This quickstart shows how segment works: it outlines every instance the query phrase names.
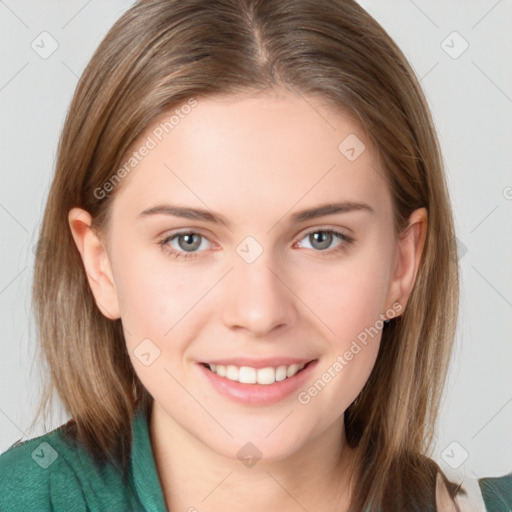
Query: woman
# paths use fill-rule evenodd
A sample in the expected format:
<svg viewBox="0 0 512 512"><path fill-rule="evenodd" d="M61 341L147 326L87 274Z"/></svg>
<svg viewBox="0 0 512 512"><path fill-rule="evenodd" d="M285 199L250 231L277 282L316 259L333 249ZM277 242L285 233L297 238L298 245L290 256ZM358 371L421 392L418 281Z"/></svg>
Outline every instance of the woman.
<svg viewBox="0 0 512 512"><path fill-rule="evenodd" d="M40 410L46 410L55 389L72 419L51 433L13 447L0 457L2 510L260 510L421 511L460 510L469 490L448 481L429 453L456 323L458 288L453 222L437 139L424 96L404 56L379 25L354 2L187 1L152 0L139 2L122 16L103 40L80 80L63 129L55 175L39 237L56 248L50 259L39 250L35 272L34 295L43 357L51 369L51 380Z"/></svg>

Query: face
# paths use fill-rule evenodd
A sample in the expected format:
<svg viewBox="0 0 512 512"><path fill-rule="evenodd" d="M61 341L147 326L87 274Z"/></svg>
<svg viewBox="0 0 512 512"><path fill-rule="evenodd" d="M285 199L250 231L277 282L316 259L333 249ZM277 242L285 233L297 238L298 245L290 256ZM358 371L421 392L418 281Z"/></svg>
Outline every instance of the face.
<svg viewBox="0 0 512 512"><path fill-rule="evenodd" d="M354 121L313 97L274 95L200 98L168 133L162 132L160 118L140 138L133 148L151 147L119 185L113 201L105 257L89 277L98 304L106 316L122 319L128 351L135 371L171 424L224 456L235 458L240 448L250 441L269 459L279 459L296 452L329 430L341 428L344 412L361 391L374 365L379 347L383 318L400 314L414 270L413 244L396 239L393 229L392 201L375 151Z"/></svg>

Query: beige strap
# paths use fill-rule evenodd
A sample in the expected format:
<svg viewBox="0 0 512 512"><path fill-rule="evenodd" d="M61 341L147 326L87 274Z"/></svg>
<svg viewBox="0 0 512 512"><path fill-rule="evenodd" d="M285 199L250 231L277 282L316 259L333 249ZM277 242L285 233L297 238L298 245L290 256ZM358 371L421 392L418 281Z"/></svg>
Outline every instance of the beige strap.
<svg viewBox="0 0 512 512"><path fill-rule="evenodd" d="M485 506L479 485L477 479L465 478L462 483L462 487L466 492L466 497L459 494L455 497L457 505L460 507L461 512L486 512ZM436 484L436 505L439 512L457 512L453 503L450 497L447 489L439 472L438 474Z"/></svg>

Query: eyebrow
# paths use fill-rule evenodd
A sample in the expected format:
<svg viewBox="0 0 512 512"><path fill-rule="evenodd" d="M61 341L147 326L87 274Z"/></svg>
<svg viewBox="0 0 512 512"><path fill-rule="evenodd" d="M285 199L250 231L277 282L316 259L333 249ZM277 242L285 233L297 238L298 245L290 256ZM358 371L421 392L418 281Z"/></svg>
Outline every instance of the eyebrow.
<svg viewBox="0 0 512 512"><path fill-rule="evenodd" d="M224 216L207 210L168 204L160 204L142 211L138 216L139 218L157 214L161 214L219 224L223 224L229 228L231 224ZM301 210L293 214L290 219L290 223L298 223L303 222L324 216L339 213L346 213L356 211L361 211L375 214L375 210L368 204L360 202L344 201L345 202L323 204L312 208Z"/></svg>

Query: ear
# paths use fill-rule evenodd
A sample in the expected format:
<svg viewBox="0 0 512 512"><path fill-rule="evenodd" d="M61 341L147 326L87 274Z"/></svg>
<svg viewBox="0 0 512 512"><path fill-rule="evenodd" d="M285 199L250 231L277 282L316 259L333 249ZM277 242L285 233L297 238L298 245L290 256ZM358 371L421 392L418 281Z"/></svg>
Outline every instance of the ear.
<svg viewBox="0 0 512 512"><path fill-rule="evenodd" d="M120 318L120 312L115 284L107 251L99 237L91 227L92 218L88 212L80 208L72 208L68 214L68 220L74 241L80 253L86 274L97 305L103 315L112 320Z"/></svg>
<svg viewBox="0 0 512 512"><path fill-rule="evenodd" d="M401 312L404 309L414 286L420 263L425 243L428 218L426 208L421 208L416 210L410 215L408 225L400 235L398 242L394 269L388 293L389 305L393 304L398 302L402 307Z"/></svg>

